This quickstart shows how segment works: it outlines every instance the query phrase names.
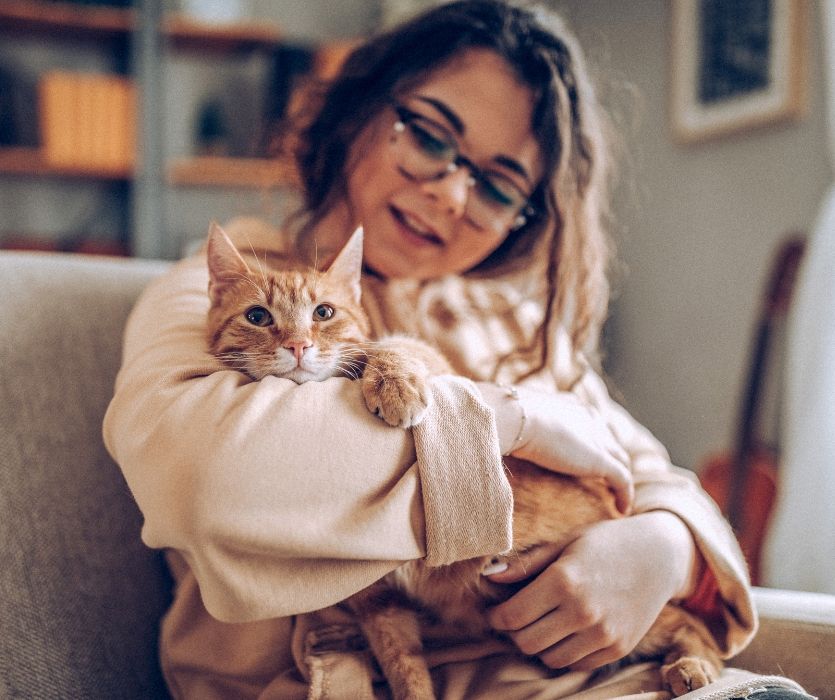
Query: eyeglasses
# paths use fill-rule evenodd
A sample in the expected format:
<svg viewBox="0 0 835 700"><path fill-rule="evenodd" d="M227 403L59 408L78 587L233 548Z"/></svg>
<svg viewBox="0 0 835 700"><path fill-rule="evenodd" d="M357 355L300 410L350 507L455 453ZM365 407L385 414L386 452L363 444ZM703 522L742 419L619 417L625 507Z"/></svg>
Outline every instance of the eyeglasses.
<svg viewBox="0 0 835 700"><path fill-rule="evenodd" d="M534 211L529 202L529 197L509 178L498 172L485 171L460 154L458 144L454 136L439 123L396 103L393 107L398 116L392 141L397 166L406 177L419 182L439 180L463 167L469 170L470 176L467 181L470 190L465 209L466 216L477 227L501 232L518 229L525 224Z"/></svg>

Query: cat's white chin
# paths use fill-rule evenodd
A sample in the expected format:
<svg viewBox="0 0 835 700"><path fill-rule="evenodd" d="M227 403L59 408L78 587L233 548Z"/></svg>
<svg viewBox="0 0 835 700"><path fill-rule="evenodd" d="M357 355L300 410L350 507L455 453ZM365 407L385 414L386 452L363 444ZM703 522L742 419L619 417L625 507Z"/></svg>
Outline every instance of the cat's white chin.
<svg viewBox="0 0 835 700"><path fill-rule="evenodd" d="M323 381L331 377L336 376L335 370L331 368L325 368L313 371L297 367L290 371L278 376L289 379L299 384L311 381Z"/></svg>

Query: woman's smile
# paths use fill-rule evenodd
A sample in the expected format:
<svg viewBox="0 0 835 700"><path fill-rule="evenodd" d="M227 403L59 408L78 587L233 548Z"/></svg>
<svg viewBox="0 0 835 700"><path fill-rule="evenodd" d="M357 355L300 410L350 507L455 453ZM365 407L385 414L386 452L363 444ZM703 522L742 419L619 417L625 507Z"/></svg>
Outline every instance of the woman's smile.
<svg viewBox="0 0 835 700"><path fill-rule="evenodd" d="M432 246L442 247L445 241L432 229L410 213L404 211L393 205L390 205L389 209L403 236L407 244L419 247Z"/></svg>

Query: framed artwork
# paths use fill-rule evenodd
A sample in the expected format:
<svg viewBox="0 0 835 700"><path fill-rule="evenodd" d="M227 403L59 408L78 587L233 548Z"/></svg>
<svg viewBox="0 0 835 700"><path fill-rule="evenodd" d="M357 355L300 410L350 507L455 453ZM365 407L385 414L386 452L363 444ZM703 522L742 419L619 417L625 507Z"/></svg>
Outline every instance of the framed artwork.
<svg viewBox="0 0 835 700"><path fill-rule="evenodd" d="M806 49L805 34L808 8L806 0L672 0L670 75L671 121L673 137L678 143L696 143L761 126L799 119L805 111Z"/></svg>

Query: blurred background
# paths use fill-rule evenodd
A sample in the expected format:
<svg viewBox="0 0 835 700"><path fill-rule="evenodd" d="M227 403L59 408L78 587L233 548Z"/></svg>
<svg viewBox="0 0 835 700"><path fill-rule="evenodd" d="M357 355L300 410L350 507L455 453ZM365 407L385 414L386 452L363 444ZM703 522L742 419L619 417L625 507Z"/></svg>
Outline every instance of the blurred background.
<svg viewBox="0 0 835 700"><path fill-rule="evenodd" d="M620 145L621 177L615 193L612 225L618 253L612 314L605 333L605 365L615 396L669 448L674 463L704 474L713 455L723 452L732 463L747 428L769 450L785 446L785 368L798 358L787 356L785 305L767 303L780 288L775 277L782 243L795 235L809 241L831 182L826 87L830 7L827 0L550 0L582 40ZM309 75L327 75L353 43L427 4L418 0L138 0L132 2L55 2L51 0L1 0L0 5L0 246L175 259L204 238L208 222L251 213L279 224L295 204L288 164L266 158L271 131ZM768 331L768 356L756 366L765 326ZM753 384L758 388L753 419L750 411Z"/></svg>

